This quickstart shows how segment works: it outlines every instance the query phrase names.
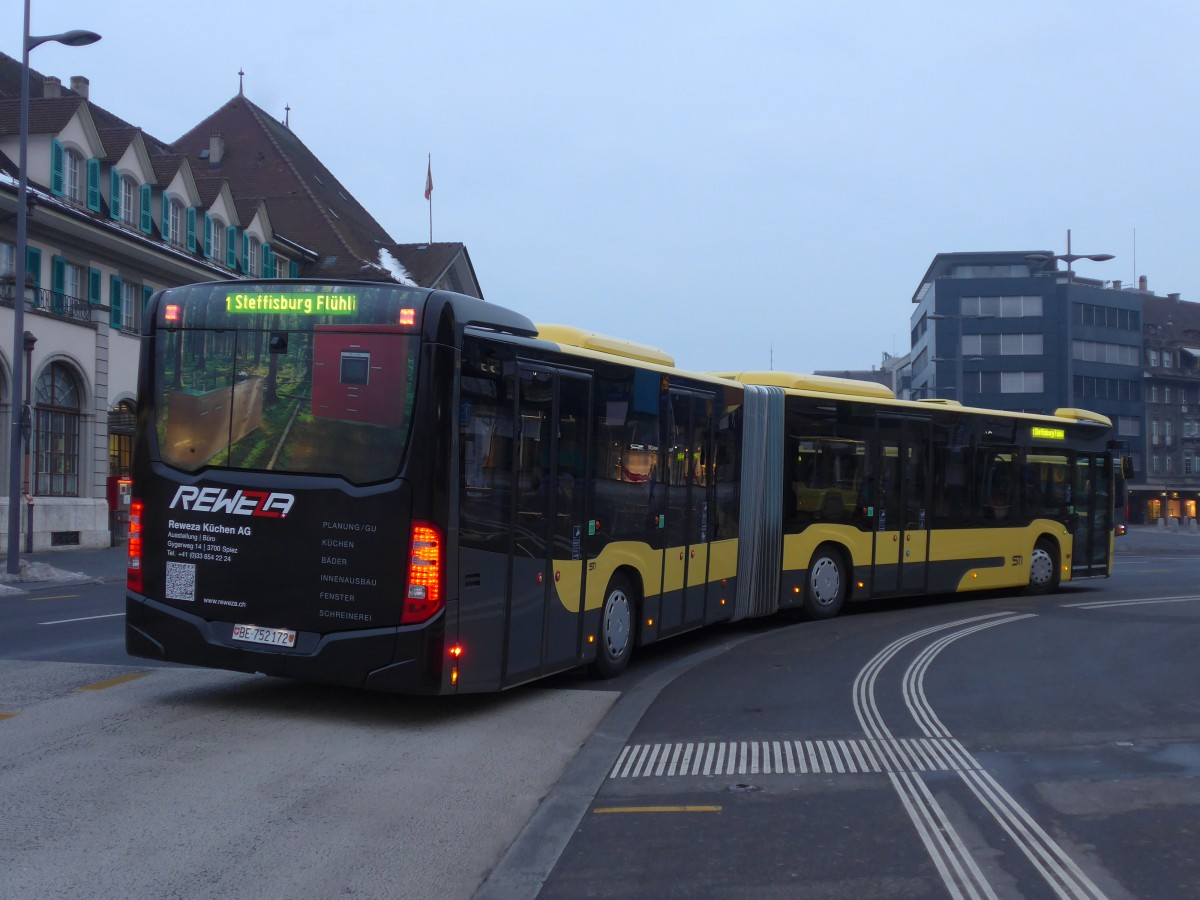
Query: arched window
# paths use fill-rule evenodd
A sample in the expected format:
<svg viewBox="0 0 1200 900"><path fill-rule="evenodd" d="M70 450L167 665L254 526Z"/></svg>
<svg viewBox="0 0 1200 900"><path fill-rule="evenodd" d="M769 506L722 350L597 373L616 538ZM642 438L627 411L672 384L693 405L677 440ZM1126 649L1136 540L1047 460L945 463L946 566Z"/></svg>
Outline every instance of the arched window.
<svg viewBox="0 0 1200 900"><path fill-rule="evenodd" d="M52 363L37 379L33 398L35 407L34 462L34 493L44 496L77 496L79 491L80 402L78 386L70 370L62 363Z"/></svg>

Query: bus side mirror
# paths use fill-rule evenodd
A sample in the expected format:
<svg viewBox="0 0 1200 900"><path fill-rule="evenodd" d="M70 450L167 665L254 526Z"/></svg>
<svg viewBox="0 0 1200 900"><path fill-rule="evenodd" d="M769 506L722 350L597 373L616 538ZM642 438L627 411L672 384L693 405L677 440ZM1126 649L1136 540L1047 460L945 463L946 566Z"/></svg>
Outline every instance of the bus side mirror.
<svg viewBox="0 0 1200 900"><path fill-rule="evenodd" d="M1127 481L1133 480L1135 474L1134 469L1133 461L1132 457L1127 456L1121 458L1121 473L1123 478Z"/></svg>

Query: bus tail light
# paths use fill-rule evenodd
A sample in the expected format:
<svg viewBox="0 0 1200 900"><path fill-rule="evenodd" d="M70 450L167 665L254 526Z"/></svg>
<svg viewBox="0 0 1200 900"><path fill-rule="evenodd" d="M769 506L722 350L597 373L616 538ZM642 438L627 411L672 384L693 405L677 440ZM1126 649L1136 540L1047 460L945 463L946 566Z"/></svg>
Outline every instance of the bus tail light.
<svg viewBox="0 0 1200 900"><path fill-rule="evenodd" d="M443 540L439 530L428 523L413 523L407 591L400 624L414 624L426 621L441 610L443 603L442 589L443 571Z"/></svg>
<svg viewBox="0 0 1200 900"><path fill-rule="evenodd" d="M128 540L127 571L127 590L140 594L144 592L142 562L142 525L143 503L138 499L132 499L130 505Z"/></svg>

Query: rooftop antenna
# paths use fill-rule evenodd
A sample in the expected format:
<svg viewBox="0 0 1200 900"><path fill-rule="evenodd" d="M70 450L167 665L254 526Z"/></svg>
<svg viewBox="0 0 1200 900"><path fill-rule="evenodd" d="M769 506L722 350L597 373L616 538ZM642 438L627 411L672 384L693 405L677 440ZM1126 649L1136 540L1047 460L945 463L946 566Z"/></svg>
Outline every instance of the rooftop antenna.
<svg viewBox="0 0 1200 900"><path fill-rule="evenodd" d="M244 96L243 86L244 70L240 67L238 72L239 78L239 96Z"/></svg>
<svg viewBox="0 0 1200 900"><path fill-rule="evenodd" d="M290 128L290 104L285 106L285 118L283 123L286 127Z"/></svg>

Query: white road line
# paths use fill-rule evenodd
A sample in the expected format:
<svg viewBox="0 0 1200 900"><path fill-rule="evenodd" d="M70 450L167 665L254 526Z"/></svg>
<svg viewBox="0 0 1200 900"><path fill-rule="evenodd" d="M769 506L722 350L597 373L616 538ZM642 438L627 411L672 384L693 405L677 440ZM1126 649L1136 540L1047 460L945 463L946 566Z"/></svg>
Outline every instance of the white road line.
<svg viewBox="0 0 1200 900"><path fill-rule="evenodd" d="M993 777L979 766L964 748L961 753L975 765L959 769L959 776L1015 843L1059 897L1102 898L1103 894L1066 853L1000 785ZM1006 624L1033 617L1032 613L973 625L937 639L917 656L905 672L903 679L905 703L919 728L929 737L950 737L949 732L940 721L929 704L924 690L924 678L934 659L952 642L996 625Z"/></svg>
<svg viewBox="0 0 1200 900"><path fill-rule="evenodd" d="M1067 608L1090 609L1095 609L1126 606L1162 603L1173 603L1195 601L1200 600L1200 595L1191 595L1187 596L1146 598L1119 600L1097 601L1091 601L1066 604L1062 605Z"/></svg>
<svg viewBox="0 0 1200 900"><path fill-rule="evenodd" d="M122 612L121 613L101 615L50 621L37 623L41 625L52 625L69 623L87 621L116 617L122 617L126 614Z"/></svg>

